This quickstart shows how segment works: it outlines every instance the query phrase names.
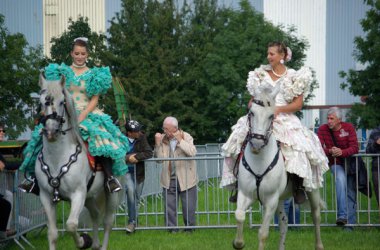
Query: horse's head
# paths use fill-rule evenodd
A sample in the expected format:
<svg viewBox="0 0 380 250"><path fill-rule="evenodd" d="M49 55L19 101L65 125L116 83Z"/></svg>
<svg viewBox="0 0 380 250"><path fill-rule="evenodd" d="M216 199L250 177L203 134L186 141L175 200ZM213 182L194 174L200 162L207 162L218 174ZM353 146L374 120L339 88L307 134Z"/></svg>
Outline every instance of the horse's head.
<svg viewBox="0 0 380 250"><path fill-rule="evenodd" d="M65 87L65 78L61 76L61 79L54 81L49 81L44 78L43 74L40 74L39 84L41 88L40 95L40 101L42 117L41 122L43 125L43 133L49 141L55 141L62 132L62 127L65 122L65 103L66 99L64 85Z"/></svg>
<svg viewBox="0 0 380 250"><path fill-rule="evenodd" d="M252 153L258 153L262 148L266 146L270 137L272 133L272 126L274 117L275 107L275 103L274 99L279 89L267 89L263 90L260 94L254 97L253 101L248 113L248 120L249 126L248 139L251 149Z"/></svg>

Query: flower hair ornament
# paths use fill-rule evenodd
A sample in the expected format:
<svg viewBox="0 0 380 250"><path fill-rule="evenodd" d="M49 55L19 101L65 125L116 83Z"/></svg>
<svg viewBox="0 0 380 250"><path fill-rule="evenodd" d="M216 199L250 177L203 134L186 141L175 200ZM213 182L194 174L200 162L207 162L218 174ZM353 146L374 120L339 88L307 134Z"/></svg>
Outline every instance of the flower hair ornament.
<svg viewBox="0 0 380 250"><path fill-rule="evenodd" d="M79 38L75 38L73 41L74 43L79 40L84 42L87 43L88 42L88 38L86 37L77 37Z"/></svg>
<svg viewBox="0 0 380 250"><path fill-rule="evenodd" d="M283 64L286 62L289 62L291 60L292 56L292 50L288 47L286 48L287 52L287 55L285 59L286 60L282 59L281 58L280 63Z"/></svg>

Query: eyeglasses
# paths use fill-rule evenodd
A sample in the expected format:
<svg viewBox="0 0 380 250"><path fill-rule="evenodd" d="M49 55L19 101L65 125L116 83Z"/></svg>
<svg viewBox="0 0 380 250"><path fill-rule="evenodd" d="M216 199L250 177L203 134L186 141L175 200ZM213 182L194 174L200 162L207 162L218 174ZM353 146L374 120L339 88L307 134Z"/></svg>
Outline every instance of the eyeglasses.
<svg viewBox="0 0 380 250"><path fill-rule="evenodd" d="M0 130L0 134L2 131L2 133L6 133L6 130Z"/></svg>

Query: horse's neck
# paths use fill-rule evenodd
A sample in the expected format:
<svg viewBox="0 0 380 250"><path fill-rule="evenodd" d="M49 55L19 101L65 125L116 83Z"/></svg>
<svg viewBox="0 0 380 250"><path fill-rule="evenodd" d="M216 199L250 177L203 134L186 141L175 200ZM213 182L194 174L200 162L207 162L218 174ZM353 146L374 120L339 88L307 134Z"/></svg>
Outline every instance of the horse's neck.
<svg viewBox="0 0 380 250"><path fill-rule="evenodd" d="M66 131L64 133L60 134L57 140L53 142L48 141L44 136L43 139L43 146L44 154L54 155L56 157L54 158L66 157L65 151L71 154L75 152L75 147L79 142L74 138L76 138L74 134L75 133L74 128L70 123L69 117L66 114L64 118L66 122L64 123L62 127L62 131ZM74 151L70 149L74 148Z"/></svg>
<svg viewBox="0 0 380 250"><path fill-rule="evenodd" d="M266 146L262 148L258 154L253 154L249 146L246 147L245 152L245 156L248 161L250 161L254 162L253 165L255 165L255 168L265 168L271 163L275 156L277 152L278 148L277 142L272 134L268 140L268 142Z"/></svg>

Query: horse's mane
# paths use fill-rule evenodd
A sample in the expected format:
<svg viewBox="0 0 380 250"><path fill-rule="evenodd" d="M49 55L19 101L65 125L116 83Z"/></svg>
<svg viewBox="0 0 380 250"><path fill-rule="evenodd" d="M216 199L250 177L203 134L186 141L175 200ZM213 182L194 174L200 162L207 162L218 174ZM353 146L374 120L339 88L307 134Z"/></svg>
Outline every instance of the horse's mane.
<svg viewBox="0 0 380 250"><path fill-rule="evenodd" d="M56 84L47 84L47 93L52 95L53 97L57 97L63 93L64 95L65 102L65 106L68 117L68 124L69 128L72 128L72 132L73 139L81 144L83 149L85 149L83 140L80 134L78 123L78 117L75 108L74 102L72 97L65 87L62 87L60 81Z"/></svg>

